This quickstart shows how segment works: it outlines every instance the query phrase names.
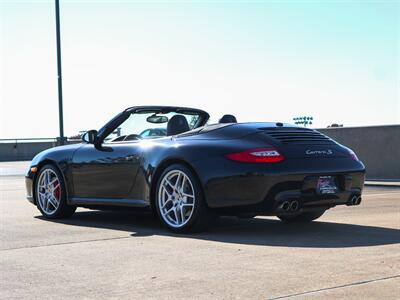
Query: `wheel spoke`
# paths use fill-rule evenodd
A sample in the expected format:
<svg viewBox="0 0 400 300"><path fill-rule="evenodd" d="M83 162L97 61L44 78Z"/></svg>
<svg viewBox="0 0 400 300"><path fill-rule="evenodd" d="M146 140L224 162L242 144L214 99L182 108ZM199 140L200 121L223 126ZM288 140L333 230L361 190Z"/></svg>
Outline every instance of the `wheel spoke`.
<svg viewBox="0 0 400 300"><path fill-rule="evenodd" d="M184 213L183 206L184 205L181 205L179 211L180 209L181 220L183 224L185 221Z"/></svg>
<svg viewBox="0 0 400 300"><path fill-rule="evenodd" d="M175 209L173 208L175 207L172 207L166 211L162 213L165 217L166 216Z"/></svg>
<svg viewBox="0 0 400 300"><path fill-rule="evenodd" d="M40 203L38 204L41 205L41 207L44 207L44 202L45 194L44 193L40 193L39 195L39 199L38 199Z"/></svg>
<svg viewBox="0 0 400 300"><path fill-rule="evenodd" d="M59 202L59 198L55 195L56 190L54 190L50 195L50 197L54 199L56 202L57 200L57 204Z"/></svg>
<svg viewBox="0 0 400 300"><path fill-rule="evenodd" d="M51 196L49 196L47 200L48 200L48 204L49 203L56 209L58 206L55 200L56 200L55 197Z"/></svg>
<svg viewBox="0 0 400 300"><path fill-rule="evenodd" d="M167 204L170 202L172 202L172 198L171 200L170 198L166 200L161 208L162 210L166 208Z"/></svg>
<svg viewBox="0 0 400 300"><path fill-rule="evenodd" d="M170 187L174 189L176 187L167 179L165 179L165 183L169 185Z"/></svg>
<svg viewBox="0 0 400 300"><path fill-rule="evenodd" d="M49 198L47 197L45 197L45 211L48 212L49 212Z"/></svg>
<svg viewBox="0 0 400 300"><path fill-rule="evenodd" d="M186 181L186 176L183 176L182 182L180 186L180 190L182 194L184 191L184 189Z"/></svg>
<svg viewBox="0 0 400 300"><path fill-rule="evenodd" d="M179 224L178 213L177 215L176 207L174 207L173 212L174 212L175 222L177 224Z"/></svg>
<svg viewBox="0 0 400 300"><path fill-rule="evenodd" d="M163 196L165 196L165 193L169 199L169 197L170 197L172 193L169 192L166 188L166 187L163 188L164 194Z"/></svg>
<svg viewBox="0 0 400 300"><path fill-rule="evenodd" d="M59 200L56 196L55 198L55 195L52 195L52 197L54 200L58 208L58 206L60 202L60 198Z"/></svg>
<svg viewBox="0 0 400 300"><path fill-rule="evenodd" d="M178 173L178 174L174 187L176 189L178 189L179 183L181 177L181 173Z"/></svg>
<svg viewBox="0 0 400 300"><path fill-rule="evenodd" d="M183 191L182 196L187 197L194 198L194 196L190 194L184 193Z"/></svg>
<svg viewBox="0 0 400 300"><path fill-rule="evenodd" d="M50 173L47 169L46 174L46 185L48 186L50 183Z"/></svg>

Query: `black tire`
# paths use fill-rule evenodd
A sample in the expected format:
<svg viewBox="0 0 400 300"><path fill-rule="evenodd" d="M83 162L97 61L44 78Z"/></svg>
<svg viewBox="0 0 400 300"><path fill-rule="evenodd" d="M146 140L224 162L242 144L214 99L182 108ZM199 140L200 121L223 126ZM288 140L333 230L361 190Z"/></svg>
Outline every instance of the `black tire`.
<svg viewBox="0 0 400 300"><path fill-rule="evenodd" d="M58 219L67 218L73 215L77 207L75 206L68 205L66 199L67 199L66 186L62 175L57 168L50 164L45 164L40 170L35 181L34 191L36 205L39 210L43 216L47 219ZM55 173L59 182L60 190L59 204L52 214L47 213L40 203L39 200L38 190L39 180L42 174L48 170L50 170Z"/></svg>
<svg viewBox="0 0 400 300"><path fill-rule="evenodd" d="M325 212L325 210L320 211L304 212L299 214L293 215L278 215L278 218L283 221L289 223L302 223L310 222L317 219L322 216Z"/></svg>
<svg viewBox="0 0 400 300"><path fill-rule="evenodd" d="M167 167L162 173L157 182L155 197L155 209L160 220L170 231L177 233L199 232L205 230L215 218L215 214L207 207L201 186L197 178L190 169L180 164L174 164ZM194 204L190 216L186 219L184 218L186 223L178 227L169 224L168 217L163 217L160 206L161 199L159 199L160 195L161 184L164 178L170 174L173 174L174 171L184 173L190 181L191 185L193 189L192 193L194 194Z"/></svg>

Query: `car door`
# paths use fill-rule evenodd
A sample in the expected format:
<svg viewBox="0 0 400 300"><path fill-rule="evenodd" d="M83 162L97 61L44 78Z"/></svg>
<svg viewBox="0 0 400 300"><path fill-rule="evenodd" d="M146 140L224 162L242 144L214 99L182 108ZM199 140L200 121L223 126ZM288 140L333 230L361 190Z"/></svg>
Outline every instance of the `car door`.
<svg viewBox="0 0 400 300"><path fill-rule="evenodd" d="M139 143L136 140L131 142L124 142L108 143L96 148L93 144L87 144L77 150L72 159L73 193L75 198L119 199L129 198L129 193L135 182L136 175L140 164L141 150Z"/></svg>

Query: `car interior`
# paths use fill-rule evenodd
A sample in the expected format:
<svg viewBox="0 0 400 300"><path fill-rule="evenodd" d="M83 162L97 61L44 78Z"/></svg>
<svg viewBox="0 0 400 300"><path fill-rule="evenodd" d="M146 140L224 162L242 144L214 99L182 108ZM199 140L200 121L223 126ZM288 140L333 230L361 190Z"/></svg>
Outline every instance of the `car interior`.
<svg viewBox="0 0 400 300"><path fill-rule="evenodd" d="M139 134L126 134L115 137L109 142L118 142L133 141L142 139L155 138L177 135L191 130L190 126L186 117L180 114L177 114L169 118L163 117L161 120L161 116L153 115L146 119L150 123L167 123L166 129L164 128L148 128ZM230 114L224 114L217 124L222 124L237 123L236 117Z"/></svg>

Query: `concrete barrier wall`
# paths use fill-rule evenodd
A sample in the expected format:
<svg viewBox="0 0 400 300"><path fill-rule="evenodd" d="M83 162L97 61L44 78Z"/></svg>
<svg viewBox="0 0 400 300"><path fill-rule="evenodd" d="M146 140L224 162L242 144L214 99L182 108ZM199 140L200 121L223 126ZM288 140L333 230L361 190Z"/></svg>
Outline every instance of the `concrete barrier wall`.
<svg viewBox="0 0 400 300"><path fill-rule="evenodd" d="M27 142L5 143L0 143L0 161L15 161L30 160L38 153L42 151L56 146L56 142L51 142L45 141L47 142Z"/></svg>
<svg viewBox="0 0 400 300"><path fill-rule="evenodd" d="M350 127L317 129L321 132L355 151L360 160L366 165L368 179L387 179L400 180L400 125L393 125L391 126Z"/></svg>
<svg viewBox="0 0 400 300"><path fill-rule="evenodd" d="M352 127L317 129L321 132L334 139L340 143L354 150L367 167L367 179L387 179L400 180L400 125L394 125L390 126ZM55 146L55 142L25 142L23 143L0 143L0 161L8 161L31 160L35 155L41 151Z"/></svg>
<svg viewBox="0 0 400 300"><path fill-rule="evenodd" d="M30 160L38 153L46 149L56 146L55 142L23 142L19 143L0 143L0 161L11 161Z"/></svg>

